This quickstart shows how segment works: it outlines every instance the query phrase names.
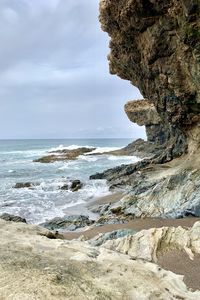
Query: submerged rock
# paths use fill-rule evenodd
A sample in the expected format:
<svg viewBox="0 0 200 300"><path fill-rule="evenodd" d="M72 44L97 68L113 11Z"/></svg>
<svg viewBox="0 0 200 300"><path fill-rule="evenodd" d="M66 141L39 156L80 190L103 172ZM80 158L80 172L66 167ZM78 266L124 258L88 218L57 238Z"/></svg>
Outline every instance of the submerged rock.
<svg viewBox="0 0 200 300"><path fill-rule="evenodd" d="M91 225L95 222L92 220L90 220L88 216L78 215L70 215L72 216L58 217L57 217L44 223L40 224L41 226L51 230L66 230L73 231L80 228Z"/></svg>
<svg viewBox="0 0 200 300"><path fill-rule="evenodd" d="M83 183L79 180L73 180L70 187L71 191L73 192L77 191L83 187Z"/></svg>
<svg viewBox="0 0 200 300"><path fill-rule="evenodd" d="M63 186L60 187L61 190L69 190L73 192L75 192L79 190L83 187L83 183L80 180L76 179L77 180L72 180L68 183L63 185Z"/></svg>
<svg viewBox="0 0 200 300"><path fill-rule="evenodd" d="M18 188L16 189L25 188L30 188L34 187L35 184L34 184L30 182L23 182L25 183L21 182L18 182L18 184L17 182L13 188Z"/></svg>
<svg viewBox="0 0 200 300"><path fill-rule="evenodd" d="M6 221L18 222L27 223L26 219L19 216L12 215L12 214L5 213L1 215L0 214L0 219L2 219Z"/></svg>
<svg viewBox="0 0 200 300"><path fill-rule="evenodd" d="M96 149L94 148L90 148L83 147L79 148L71 150L63 149L65 150L60 150L49 152L50 154L35 160L34 161L34 162L47 163L52 163L58 161L74 160L78 158L78 156L83 155L87 153L91 152Z"/></svg>

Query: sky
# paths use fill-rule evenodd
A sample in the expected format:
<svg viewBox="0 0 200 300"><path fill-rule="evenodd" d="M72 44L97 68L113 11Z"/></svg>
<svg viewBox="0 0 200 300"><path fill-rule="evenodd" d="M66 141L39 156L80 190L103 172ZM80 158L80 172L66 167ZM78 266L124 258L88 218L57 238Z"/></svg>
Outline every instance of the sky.
<svg viewBox="0 0 200 300"><path fill-rule="evenodd" d="M0 38L1 42L0 51L0 139L15 138L101 138L117 137L132 138L144 137L144 128L139 127L128 120L123 108L125 103L129 100L142 98L137 88L133 87L129 82L109 74L107 55L109 51L109 39L106 33L102 32L98 19L98 0L0 0Z"/></svg>

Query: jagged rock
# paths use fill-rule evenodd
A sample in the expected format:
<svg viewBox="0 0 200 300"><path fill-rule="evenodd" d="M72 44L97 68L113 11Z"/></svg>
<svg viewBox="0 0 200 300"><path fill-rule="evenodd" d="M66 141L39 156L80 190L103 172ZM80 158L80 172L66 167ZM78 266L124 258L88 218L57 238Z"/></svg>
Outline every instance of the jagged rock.
<svg viewBox="0 0 200 300"><path fill-rule="evenodd" d="M157 125L161 123L161 119L157 112L155 107L153 103L150 102L146 99L142 100L138 100L132 101L127 102L124 108L127 115L130 121L134 122L132 123L136 123L140 126L149 125Z"/></svg>
<svg viewBox="0 0 200 300"><path fill-rule="evenodd" d="M5 213L1 215L0 214L0 219L2 219L6 221L18 222L27 223L25 218L23 218L19 216L12 215L12 214Z"/></svg>
<svg viewBox="0 0 200 300"><path fill-rule="evenodd" d="M119 213L136 217L151 217L174 218L184 217L189 215L194 216L200 216L200 194L199 190L200 182L200 170L180 170L163 168L163 171L159 170L158 177L154 174L153 174L156 169L143 171L143 178L141 177L135 178L135 185L133 185L134 180L132 180L132 186L129 190L128 195L117 203L111 205L110 210L113 213Z"/></svg>
<svg viewBox="0 0 200 300"><path fill-rule="evenodd" d="M69 188L68 184L65 184L59 188L62 190L68 190Z"/></svg>
<svg viewBox="0 0 200 300"><path fill-rule="evenodd" d="M34 184L30 182L26 182L22 183L24 182L19 182L18 184L17 182L13 188L18 188L16 189L25 188L31 188L36 184Z"/></svg>
<svg viewBox="0 0 200 300"><path fill-rule="evenodd" d="M153 262L157 262L158 254L166 251L170 249L177 249L182 250L186 252L190 259L194 259L194 254L200 254L200 222L196 222L192 228L185 229L179 226L178 228L172 227L154 228L147 230L143 230L133 235L128 235L114 240L106 241L103 247L116 251L127 254L134 258L138 258Z"/></svg>
<svg viewBox="0 0 200 300"><path fill-rule="evenodd" d="M90 148L83 147L79 148L71 150L63 149L65 150L60 150L49 152L50 154L35 160L34 161L34 162L47 163L52 163L58 161L74 160L78 158L78 156L83 155L87 153L91 152L96 149L94 148Z"/></svg>
<svg viewBox="0 0 200 300"><path fill-rule="evenodd" d="M133 142L129 144L125 147L121 149L112 151L105 153L106 155L107 154L119 156L136 156L140 158L144 158L153 157L156 155L160 154L163 149L162 150L161 146L154 143L153 142L145 141L142 139L138 139ZM104 154L104 153L100 153L103 154Z"/></svg>
<svg viewBox="0 0 200 300"><path fill-rule="evenodd" d="M78 215L70 215L72 216L58 217L57 217L44 223L40 224L41 226L51 230L66 230L73 231L79 228L80 228L91 225L95 222L92 220L90 220L88 216Z"/></svg>
<svg viewBox="0 0 200 300"><path fill-rule="evenodd" d="M79 180L73 180L71 184L70 188L72 191L73 192L77 191L83 187L83 183Z"/></svg>
<svg viewBox="0 0 200 300"><path fill-rule="evenodd" d="M111 38L110 45L111 52L109 56L110 74L116 74L122 78L131 81L133 85L137 86L144 98L149 100L154 106L162 122L163 127L168 138L166 149L166 153L159 161L164 162L187 152L191 128L197 127L200 121L200 90L199 86L200 78L200 40L199 36L200 28L199 18L200 12L200 4L198 0L189 1L181 0L160 1L124 0L120 1L116 0L102 0L100 4L100 20L102 25L102 29L107 32Z"/></svg>
<svg viewBox="0 0 200 300"><path fill-rule="evenodd" d="M126 216L119 216L119 217L114 215L105 213L105 214L101 216L96 220L95 225L96 226L108 225L119 224L124 224L128 222Z"/></svg>
<svg viewBox="0 0 200 300"><path fill-rule="evenodd" d="M93 247L85 242L79 241L53 240L40 235L45 230L36 226L26 225L22 223L18 223L14 224L0 220L0 241L1 249L0 272L0 298L5 299L42 299L61 300L68 299L75 300L97 299L95 300L111 299L115 300L128 299L160 299L165 300L174 299L180 299L195 300L200 299L200 291L193 292L187 288L183 281L183 276L177 275L171 272L164 270L155 264L141 260L132 260L129 255L124 255L120 253L114 252L103 247Z"/></svg>
<svg viewBox="0 0 200 300"><path fill-rule="evenodd" d="M62 190L69 190L73 192L75 192L82 188L83 187L83 183L79 180L77 179L75 180L71 180L69 183L65 184L59 188Z"/></svg>
<svg viewBox="0 0 200 300"><path fill-rule="evenodd" d="M99 246L105 243L106 241L120 238L124 237L128 235L132 235L131 236L136 233L136 231L131 229L119 229L121 230L117 230L103 234L100 234L95 237L92 239L88 241L92 246Z"/></svg>

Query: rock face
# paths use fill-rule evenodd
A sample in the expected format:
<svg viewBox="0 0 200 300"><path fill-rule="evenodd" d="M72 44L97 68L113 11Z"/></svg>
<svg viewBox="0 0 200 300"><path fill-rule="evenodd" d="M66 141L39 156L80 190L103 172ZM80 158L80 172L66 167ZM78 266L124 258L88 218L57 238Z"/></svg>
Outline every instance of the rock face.
<svg viewBox="0 0 200 300"><path fill-rule="evenodd" d="M185 229L180 226L176 228L172 227L153 228L148 230L143 230L133 235L130 234L120 238L107 241L105 239L104 247L127 254L134 258L138 258L143 259L147 261L153 262L157 262L159 254L168 250L169 248L182 250L186 252L190 259L193 259L195 254L200 254L200 222L196 222L192 228Z"/></svg>
<svg viewBox="0 0 200 300"><path fill-rule="evenodd" d="M26 299L31 300L36 299L83 300L90 299L103 300L142 299L147 300L154 299L171 300L180 299L195 300L200 299L200 291L193 292L187 288L183 281L183 276L177 275L169 271L165 271L156 264L142 260L132 260L131 256L118 253L102 247L93 247L87 243L79 241L53 240L46 237L48 231L36 226L26 225L22 223L18 223L14 224L0 220L0 248L1 252L0 269L0 299Z"/></svg>
<svg viewBox="0 0 200 300"><path fill-rule="evenodd" d="M146 130L147 138L148 142L151 142L160 145L162 145L168 141L169 137L169 133L166 129L158 113L157 112L155 107L153 103L152 103L147 100L138 100L136 101L129 101L125 106L125 111L129 119L134 123L136 123L140 126L145 126Z"/></svg>
<svg viewBox="0 0 200 300"><path fill-rule="evenodd" d="M88 216L78 215L70 215L72 216L58 217L57 217L49 221L44 222L46 223L41 224L41 226L51 230L66 230L71 231L87 226L91 225L95 222L92 220L90 220Z"/></svg>
<svg viewBox="0 0 200 300"><path fill-rule="evenodd" d="M100 20L102 25L102 29L107 32L111 38L110 44L111 52L109 56L110 72L130 81L139 88L144 98L149 100L154 106L168 135L168 142L171 159L186 152L189 141L191 137L190 130L195 128L199 124L200 118L200 25L199 17L200 13L200 4L198 0L174 0L166 1L162 0L158 1L150 0L145 1L141 0L120 0L102 0L100 4Z"/></svg>

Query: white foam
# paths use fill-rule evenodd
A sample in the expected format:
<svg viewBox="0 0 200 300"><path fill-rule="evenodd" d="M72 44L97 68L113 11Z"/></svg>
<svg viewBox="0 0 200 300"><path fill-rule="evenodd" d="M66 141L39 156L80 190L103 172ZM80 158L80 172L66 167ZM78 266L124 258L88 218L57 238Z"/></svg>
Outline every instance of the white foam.
<svg viewBox="0 0 200 300"><path fill-rule="evenodd" d="M89 155L99 153L104 153L117 150L122 149L119 147L97 147L96 149L91 152L87 153L89 154L86 153L86 155Z"/></svg>
<svg viewBox="0 0 200 300"><path fill-rule="evenodd" d="M47 151L51 152L53 151L68 150L73 150L78 149L84 147L93 149L91 148L95 148L93 146L83 145L85 146L81 145L74 145L76 144L68 146L60 145L57 147L52 148Z"/></svg>
<svg viewBox="0 0 200 300"><path fill-rule="evenodd" d="M136 162L140 160L141 159L135 156L112 156L112 155L108 157L108 160L115 161L120 161L124 160L131 163L134 162Z"/></svg>
<svg viewBox="0 0 200 300"><path fill-rule="evenodd" d="M94 162L98 160L100 158L97 156L93 157L95 156L90 156L80 155L78 158L82 160L84 160L88 162Z"/></svg>

